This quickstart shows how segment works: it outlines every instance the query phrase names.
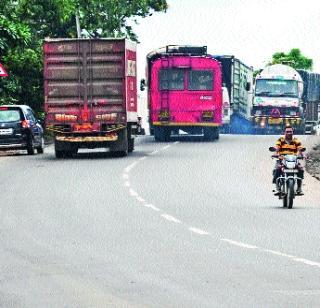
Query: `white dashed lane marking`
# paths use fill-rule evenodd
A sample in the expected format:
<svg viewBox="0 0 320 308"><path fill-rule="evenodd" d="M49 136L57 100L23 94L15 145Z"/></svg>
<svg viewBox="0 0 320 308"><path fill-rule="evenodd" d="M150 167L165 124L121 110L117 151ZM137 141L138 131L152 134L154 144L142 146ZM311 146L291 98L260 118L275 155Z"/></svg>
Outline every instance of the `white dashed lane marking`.
<svg viewBox="0 0 320 308"><path fill-rule="evenodd" d="M224 241L236 246L242 247L243 248L251 249L255 249L258 247L251 245L235 241L228 239L221 239L221 241Z"/></svg>
<svg viewBox="0 0 320 308"><path fill-rule="evenodd" d="M144 206L158 212L161 210L155 206L151 204L145 204Z"/></svg>
<svg viewBox="0 0 320 308"><path fill-rule="evenodd" d="M189 230L194 233L201 235L209 235L209 233L203 230L197 228L191 227L190 226Z"/></svg>
<svg viewBox="0 0 320 308"><path fill-rule="evenodd" d="M256 250L262 252L271 254L289 259L295 262L301 263L306 265L313 266L320 268L320 263L303 258L302 258L288 254L273 250L267 249L245 243L235 241L228 239L222 239L220 240L230 244L236 246L246 249Z"/></svg>
<svg viewBox="0 0 320 308"><path fill-rule="evenodd" d="M295 262L301 263L306 265L320 268L320 263L303 258L299 257L273 250L261 248L257 246L225 238L220 238L220 240L233 246L235 246L243 249L254 250L273 255L289 259ZM125 181L124 186L128 188L128 193L140 203L139 205L143 206L156 212L161 212L161 210L153 204L149 203L136 192L131 186L129 173L134 168L142 161L146 159L149 156L154 155L158 153L163 150L167 150L171 145L167 145L159 150L155 150L147 155L140 158L136 161L132 163L124 169L124 172L122 176ZM162 212L159 216L169 221L178 224L185 225L182 221L175 217L166 213ZM203 229L192 227L187 228L189 231L199 235L208 236L211 234ZM178 144L179 140L173 143Z"/></svg>
<svg viewBox="0 0 320 308"><path fill-rule="evenodd" d="M180 225L181 221L174 217L170 215L166 214L162 214L161 217L165 218L167 220L175 223L179 223Z"/></svg>

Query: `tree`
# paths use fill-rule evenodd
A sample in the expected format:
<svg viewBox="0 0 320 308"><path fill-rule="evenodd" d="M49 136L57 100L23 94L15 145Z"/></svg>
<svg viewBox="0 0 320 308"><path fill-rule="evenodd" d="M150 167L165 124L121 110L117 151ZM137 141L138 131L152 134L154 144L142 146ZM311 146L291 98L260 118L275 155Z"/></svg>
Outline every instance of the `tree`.
<svg viewBox="0 0 320 308"><path fill-rule="evenodd" d="M151 15L155 12L167 11L168 6L166 0L71 0L20 0L18 12L20 17L28 24L33 31L34 35L41 38L48 37L77 37L75 18L77 13L80 19L81 28L86 30L89 35L95 36L99 33L100 36L107 37L125 36L137 41L137 37L132 28L128 23L131 17L135 23L138 17L146 17Z"/></svg>
<svg viewBox="0 0 320 308"><path fill-rule="evenodd" d="M313 62L313 60L304 56L298 48L293 48L287 54L283 52L277 52L273 54L272 59L270 64L285 64L290 66L296 69L301 69L312 70Z"/></svg>
<svg viewBox="0 0 320 308"><path fill-rule="evenodd" d="M43 58L42 47L44 38L49 37L73 38L77 36L75 19L76 13L80 18L81 29L85 29L89 36L116 37L124 36L136 41L139 39L130 25L130 21L137 22L138 17L147 17L156 12L165 12L168 7L166 0L0 0L0 60L6 68L9 74L9 78L0 78L0 104L7 103L21 103L28 104L37 111L41 110L43 105L43 90L42 86L43 64Z"/></svg>

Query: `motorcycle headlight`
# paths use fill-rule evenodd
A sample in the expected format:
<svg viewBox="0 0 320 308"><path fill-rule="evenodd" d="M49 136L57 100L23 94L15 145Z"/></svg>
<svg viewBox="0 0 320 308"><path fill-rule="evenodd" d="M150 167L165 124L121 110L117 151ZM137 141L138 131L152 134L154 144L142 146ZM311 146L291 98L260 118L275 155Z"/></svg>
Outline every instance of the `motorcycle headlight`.
<svg viewBox="0 0 320 308"><path fill-rule="evenodd" d="M294 169L296 164L295 162L290 162L286 161L285 164L288 169Z"/></svg>

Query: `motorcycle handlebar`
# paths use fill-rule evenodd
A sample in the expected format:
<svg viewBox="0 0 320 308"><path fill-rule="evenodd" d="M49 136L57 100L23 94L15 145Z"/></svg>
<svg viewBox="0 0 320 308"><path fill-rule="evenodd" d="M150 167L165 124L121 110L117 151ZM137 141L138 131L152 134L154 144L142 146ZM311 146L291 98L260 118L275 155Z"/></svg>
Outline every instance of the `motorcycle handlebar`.
<svg viewBox="0 0 320 308"><path fill-rule="evenodd" d="M275 154L274 154L270 157L274 158L283 159L283 155ZM301 159L302 160L308 158L304 156L299 156L301 155L297 156L297 159Z"/></svg>

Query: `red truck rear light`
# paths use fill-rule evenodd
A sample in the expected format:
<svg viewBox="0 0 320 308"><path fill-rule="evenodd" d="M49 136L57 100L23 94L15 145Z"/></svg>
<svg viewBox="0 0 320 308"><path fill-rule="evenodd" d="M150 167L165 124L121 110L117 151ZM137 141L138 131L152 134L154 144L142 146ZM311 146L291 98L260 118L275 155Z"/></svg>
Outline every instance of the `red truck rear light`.
<svg viewBox="0 0 320 308"><path fill-rule="evenodd" d="M85 109L81 111L81 119L85 122L87 122L89 119L90 113L88 109Z"/></svg>
<svg viewBox="0 0 320 308"><path fill-rule="evenodd" d="M8 107L0 107L0 110L8 110Z"/></svg>
<svg viewBox="0 0 320 308"><path fill-rule="evenodd" d="M85 124L78 124L74 125L74 130L77 131L92 131L93 127L92 124L88 123L83 123Z"/></svg>
<svg viewBox="0 0 320 308"><path fill-rule="evenodd" d="M22 128L30 128L30 124L28 120L24 120L20 122L22 123L21 124Z"/></svg>

